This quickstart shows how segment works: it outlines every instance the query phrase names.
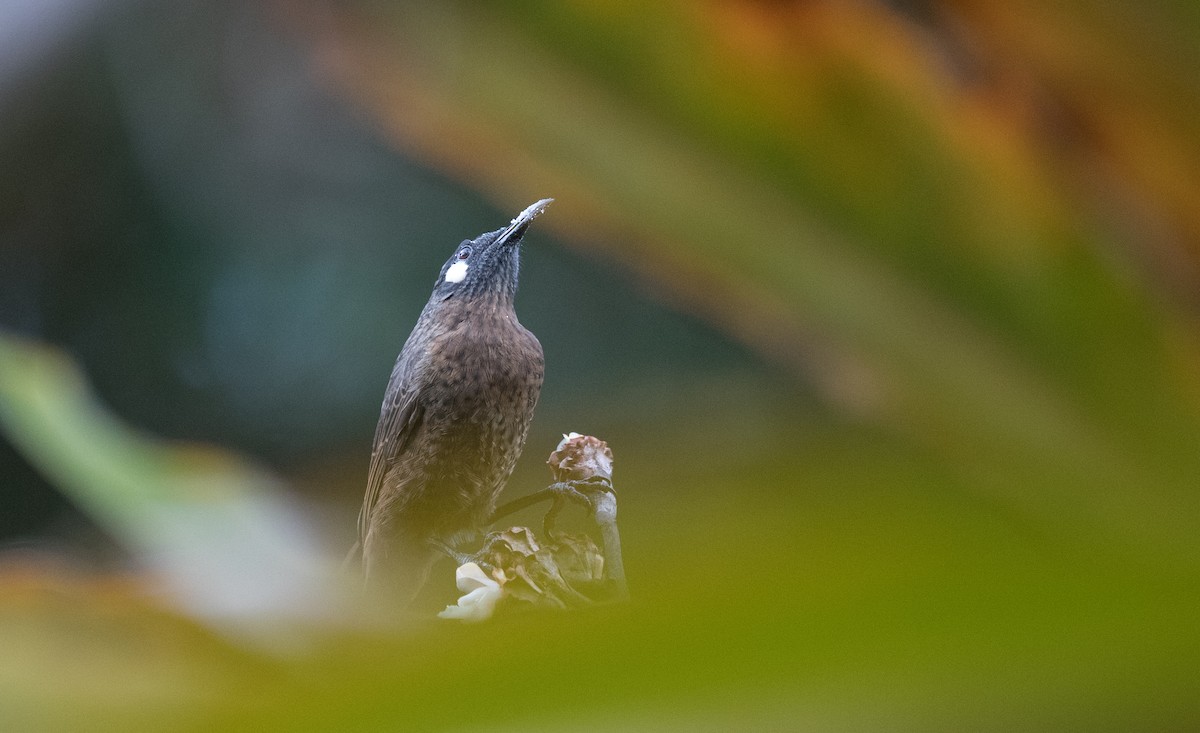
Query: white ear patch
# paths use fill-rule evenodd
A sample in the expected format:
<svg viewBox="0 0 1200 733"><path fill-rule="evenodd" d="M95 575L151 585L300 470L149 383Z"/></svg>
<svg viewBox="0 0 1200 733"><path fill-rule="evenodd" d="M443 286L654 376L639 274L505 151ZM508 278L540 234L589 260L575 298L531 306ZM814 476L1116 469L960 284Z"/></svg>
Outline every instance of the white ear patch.
<svg viewBox="0 0 1200 733"><path fill-rule="evenodd" d="M456 262L448 268L445 277L445 281L452 283L461 283L465 278L469 268L465 262Z"/></svg>

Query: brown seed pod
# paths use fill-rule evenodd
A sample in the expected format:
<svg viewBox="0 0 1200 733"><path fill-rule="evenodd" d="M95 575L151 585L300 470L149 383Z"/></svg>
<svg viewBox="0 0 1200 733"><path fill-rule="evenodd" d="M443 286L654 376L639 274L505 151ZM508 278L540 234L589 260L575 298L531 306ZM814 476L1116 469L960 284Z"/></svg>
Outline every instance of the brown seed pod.
<svg viewBox="0 0 1200 733"><path fill-rule="evenodd" d="M554 480L558 482L587 480L596 477L612 481L613 455L606 442L595 437L571 433L565 435L547 462L550 467Z"/></svg>

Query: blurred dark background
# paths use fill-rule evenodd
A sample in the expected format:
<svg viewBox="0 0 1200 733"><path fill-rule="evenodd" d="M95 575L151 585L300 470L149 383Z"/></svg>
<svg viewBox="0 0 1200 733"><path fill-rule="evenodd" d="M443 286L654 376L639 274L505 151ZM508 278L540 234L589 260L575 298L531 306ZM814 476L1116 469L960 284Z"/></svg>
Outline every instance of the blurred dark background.
<svg viewBox="0 0 1200 733"><path fill-rule="evenodd" d="M158 8L133 4L94 11L91 21L42 29L46 34L72 33L62 46L47 49L25 76L8 82L0 147L4 152L0 318L7 329L62 346L81 362L101 397L115 412L152 434L228 445L263 460L321 499L359 502L369 445L388 372L447 254L463 239L498 227L514 214L388 145L371 119L318 82L301 40L265 5L202 2ZM521 316L542 338L551 368L532 441L540 455L584 419L596 430L639 419L646 394L681 390L703 378L772 379L761 361L702 321L665 305L649 282L638 282L616 262L565 248L543 232L532 234L524 261ZM3 537L77 532L81 517L6 443L3 449ZM315 486L310 471L329 481L332 466L342 473L332 485ZM785 401L800 396L802 388L779 381Z"/></svg>

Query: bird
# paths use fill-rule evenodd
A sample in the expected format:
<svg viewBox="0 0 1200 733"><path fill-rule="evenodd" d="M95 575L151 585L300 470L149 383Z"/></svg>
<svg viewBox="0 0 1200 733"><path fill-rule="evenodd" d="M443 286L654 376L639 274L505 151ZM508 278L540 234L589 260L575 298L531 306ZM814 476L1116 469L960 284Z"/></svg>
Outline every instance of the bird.
<svg viewBox="0 0 1200 733"><path fill-rule="evenodd" d="M408 608L426 582L431 568L439 555L478 532L485 525L523 449L544 379L545 357L539 340L519 322L515 310L521 243L530 224L554 199L542 199L528 206L505 227L461 242L441 269L431 295L396 360L387 385L374 438L366 490L358 521L358 537L365 585L386 592L402 608Z"/></svg>

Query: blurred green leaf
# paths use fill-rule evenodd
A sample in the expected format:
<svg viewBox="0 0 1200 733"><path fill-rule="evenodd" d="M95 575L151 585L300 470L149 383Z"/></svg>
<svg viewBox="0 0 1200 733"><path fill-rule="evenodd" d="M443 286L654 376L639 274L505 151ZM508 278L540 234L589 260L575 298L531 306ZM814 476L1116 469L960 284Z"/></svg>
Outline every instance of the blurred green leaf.
<svg viewBox="0 0 1200 733"><path fill-rule="evenodd" d="M530 2L361 4L330 9L292 2L322 73L372 114L404 152L489 194L510 211L546 194L558 200L546 223L581 251L622 263L653 293L705 318L779 367L786 378L753 385L691 378L639 386L644 419L622 423L613 444L633 604L573 614L515 616L481 626L313 631L293 657L268 658L125 596L87 585L62 591L55 579L0 582L0 645L16 651L0 669L0 698L26 699L18 728L71 727L68 709L96 728L308 729L596 729L1185 730L1197 727L1195 598L1200 597L1200 339L1192 310L1199 249L1195 56L1200 34L1187 3L978 3ZM164 532L156 519L263 480L192 458L177 464L94 411L72 370L28 345L5 344L0 361L5 426L42 469L137 546L172 556L176 539L212 547L207 531ZM274 508L217 513L216 526L271 527ZM796 383L814 384L829 404L813 416L787 402ZM81 652L113 678L55 680ZM247 540L236 556L272 564L273 551ZM603 420L610 406L601 399L580 422ZM433 576L452 599L452 569Z"/></svg>
<svg viewBox="0 0 1200 733"><path fill-rule="evenodd" d="M418 4L346 14L313 41L336 49L335 79L380 119L403 149L512 203L552 193L559 202L546 222L583 250L605 252L652 282L656 293L676 299L822 391L845 413L889 426L1065 532L1092 521L1129 536L1192 550L1200 509L1194 478L1200 475L1197 324L1163 302L1109 247L1125 248L1130 258L1152 257L1153 234L1130 237L1095 214L1093 200L1074 194L1055 166L1074 166L1073 152L1047 160L1040 138L1003 107L1007 68L1018 61L983 43L972 50L999 75L972 87L936 65L920 44L920 30L881 6L824 4L527 3L496 7L468 3ZM1010 33L1022 14L993 8L1005 18L967 20L979 32ZM1067 39L1088 31L1103 40L1112 28L1075 29L1068 13L1054 21ZM1175 127L1162 140L1188 159L1195 142ZM1090 70L1108 95L1121 88L1110 65ZM1179 188L1177 196L1200 203L1200 180ZM1131 172L1113 170L1113 185L1138 186ZM1064 60L1053 56L1039 72L1054 78ZM1072 104L1079 91L1070 89L1052 103ZM1023 81L1011 94L1034 95L1037 90Z"/></svg>
<svg viewBox="0 0 1200 733"><path fill-rule="evenodd" d="M312 521L281 496L281 485L267 474L215 448L168 445L129 429L95 403L78 371L60 355L43 346L0 333L0 427L50 479L134 552L188 611L217 620L254 620L264 614L304 617L330 613L335 604L328 558L322 556Z"/></svg>

